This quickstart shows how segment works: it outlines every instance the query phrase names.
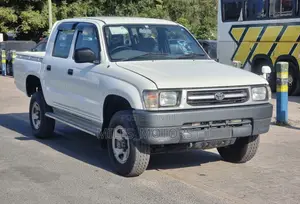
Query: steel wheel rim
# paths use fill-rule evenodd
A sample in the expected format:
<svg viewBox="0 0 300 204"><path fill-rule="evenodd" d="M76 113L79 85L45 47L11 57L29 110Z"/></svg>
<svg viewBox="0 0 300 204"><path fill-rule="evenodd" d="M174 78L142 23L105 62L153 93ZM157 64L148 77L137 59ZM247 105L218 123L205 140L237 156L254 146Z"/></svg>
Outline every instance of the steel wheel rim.
<svg viewBox="0 0 300 204"><path fill-rule="evenodd" d="M35 101L32 107L31 114L31 118L33 126L36 130L40 128L41 122L41 112L39 104L36 102Z"/></svg>
<svg viewBox="0 0 300 204"><path fill-rule="evenodd" d="M127 161L129 156L130 148L129 138L126 131L123 127L119 125L120 126L115 127L113 132L112 141L112 148L115 159L120 163L123 164Z"/></svg>

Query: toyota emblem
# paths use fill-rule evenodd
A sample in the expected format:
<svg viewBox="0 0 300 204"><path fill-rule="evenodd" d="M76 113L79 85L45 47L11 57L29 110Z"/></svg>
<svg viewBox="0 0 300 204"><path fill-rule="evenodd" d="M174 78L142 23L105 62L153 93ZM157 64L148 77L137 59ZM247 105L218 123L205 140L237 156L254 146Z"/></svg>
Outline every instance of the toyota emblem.
<svg viewBox="0 0 300 204"><path fill-rule="evenodd" d="M225 97L224 93L222 92L219 92L215 93L215 99L218 101L222 101Z"/></svg>

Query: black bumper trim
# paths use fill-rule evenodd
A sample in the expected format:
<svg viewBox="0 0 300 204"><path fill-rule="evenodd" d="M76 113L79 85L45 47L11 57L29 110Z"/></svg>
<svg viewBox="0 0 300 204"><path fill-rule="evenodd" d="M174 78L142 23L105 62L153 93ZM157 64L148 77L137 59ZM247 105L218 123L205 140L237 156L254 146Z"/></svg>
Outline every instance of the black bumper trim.
<svg viewBox="0 0 300 204"><path fill-rule="evenodd" d="M246 106L226 108L221 108L198 110L183 110L175 111L155 112L136 110L133 112L136 124L139 131L139 137L144 143L154 145L183 143L196 142L208 140L215 140L233 138L250 136L251 135L256 135L268 132L270 125L272 115L273 107L271 104L262 104L264 105ZM208 128L200 129L194 128L186 129L181 127L187 123L196 123L209 121L232 120L234 119L250 119L253 123L241 126L233 127L233 126L218 128Z"/></svg>

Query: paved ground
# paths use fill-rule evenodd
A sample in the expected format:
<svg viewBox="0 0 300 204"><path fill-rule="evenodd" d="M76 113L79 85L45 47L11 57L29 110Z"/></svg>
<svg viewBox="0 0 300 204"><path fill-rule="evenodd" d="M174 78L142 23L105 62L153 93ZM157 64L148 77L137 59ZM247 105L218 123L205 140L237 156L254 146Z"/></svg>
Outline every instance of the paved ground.
<svg viewBox="0 0 300 204"><path fill-rule="evenodd" d="M66 203L148 203L199 203L203 204L220 203L281 203L299 203L300 199L300 102L300 97L290 98L290 116L292 126L286 128L272 125L270 132L262 136L260 148L256 157L247 164L235 165L221 161L219 155L214 151L197 151L186 153L153 156L148 169L144 174L137 178L123 178L112 173L110 167L106 152L101 150L97 140L91 136L61 125L57 129L55 137L49 140L38 140L32 137L28 120L28 98L16 89L13 83L13 79L0 77L0 204L25 203L57 203L61 204Z"/></svg>

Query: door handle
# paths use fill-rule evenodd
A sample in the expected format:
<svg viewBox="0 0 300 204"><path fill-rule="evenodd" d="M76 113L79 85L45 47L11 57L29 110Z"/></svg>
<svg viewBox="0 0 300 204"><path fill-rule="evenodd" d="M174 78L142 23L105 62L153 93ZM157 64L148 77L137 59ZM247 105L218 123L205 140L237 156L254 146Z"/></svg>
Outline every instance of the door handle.
<svg viewBox="0 0 300 204"><path fill-rule="evenodd" d="M68 69L68 75L73 75L73 69Z"/></svg>
<svg viewBox="0 0 300 204"><path fill-rule="evenodd" d="M47 65L46 69L48 70L46 71L51 71L51 65Z"/></svg>

